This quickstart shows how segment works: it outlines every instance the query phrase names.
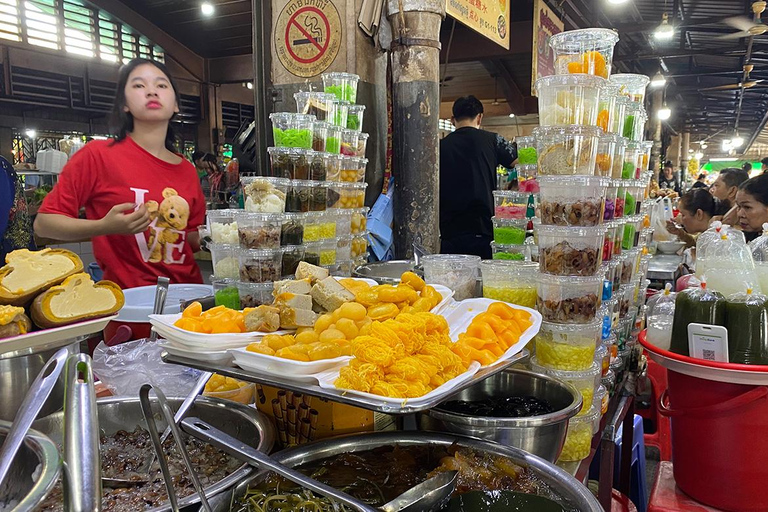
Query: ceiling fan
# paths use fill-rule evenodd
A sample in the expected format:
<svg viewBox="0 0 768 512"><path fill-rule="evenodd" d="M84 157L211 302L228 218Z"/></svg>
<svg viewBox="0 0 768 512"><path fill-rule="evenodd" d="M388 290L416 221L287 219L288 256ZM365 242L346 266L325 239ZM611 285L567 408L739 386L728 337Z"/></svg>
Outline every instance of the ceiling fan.
<svg viewBox="0 0 768 512"><path fill-rule="evenodd" d="M764 79L752 80L748 80L749 75L754 68L753 64L748 64L743 67L744 75L744 80L735 84L729 84L698 89L699 92L710 91L722 91L744 89L750 89L765 81Z"/></svg>
<svg viewBox="0 0 768 512"><path fill-rule="evenodd" d="M737 32L720 36L716 39L735 39L747 37L761 36L768 32L768 25L761 22L761 14L765 11L767 3L764 1L757 1L752 4L752 10L754 15L752 20L745 16L740 16L723 19L723 22L738 30Z"/></svg>

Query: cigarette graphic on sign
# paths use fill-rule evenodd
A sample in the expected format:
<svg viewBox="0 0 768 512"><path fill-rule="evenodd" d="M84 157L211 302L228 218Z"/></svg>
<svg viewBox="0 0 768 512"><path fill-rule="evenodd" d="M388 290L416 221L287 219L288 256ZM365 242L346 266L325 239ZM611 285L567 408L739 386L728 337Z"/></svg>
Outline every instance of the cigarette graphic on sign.
<svg viewBox="0 0 768 512"><path fill-rule="evenodd" d="M306 15L302 23L305 30L301 32L307 37L300 39L293 39L292 44L296 46L300 45L317 44L323 42L323 33L320 27L320 21L315 15Z"/></svg>

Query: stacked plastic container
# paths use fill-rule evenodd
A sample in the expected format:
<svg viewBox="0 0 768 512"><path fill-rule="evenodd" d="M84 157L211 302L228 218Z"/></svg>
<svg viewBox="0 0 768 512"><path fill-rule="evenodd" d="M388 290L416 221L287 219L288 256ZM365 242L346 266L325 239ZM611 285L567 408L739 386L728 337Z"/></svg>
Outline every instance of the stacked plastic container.
<svg viewBox="0 0 768 512"><path fill-rule="evenodd" d="M256 199L272 186L285 194L284 208L278 209L276 201L270 211L285 213L293 225L303 227L303 237L293 237L284 250L283 275L287 275L302 260L316 262L316 256L322 256L319 263L338 275L350 275L353 268L367 261L368 245L366 222L368 209L364 207L366 184L365 180L368 161L365 157L368 135L362 129L365 106L356 104L359 76L347 73L327 73L322 75L323 89L295 93L296 112L283 112L271 114L275 147L268 148L270 163L269 171L264 176L243 181L246 198L246 211L265 212L264 204ZM248 183L260 183L248 189Z"/></svg>
<svg viewBox="0 0 768 512"><path fill-rule="evenodd" d="M537 232L539 255L539 270L537 288L537 307L544 321L535 341L535 355L531 360L532 369L568 382L581 392L583 400L582 410L569 422L568 435L558 463L573 470L589 455L592 437L598 428L601 415L607 404L607 391L600 386L604 368L609 369L608 349L602 346L603 319L600 313L602 300L611 300L604 290L612 291L612 284L604 286L607 267L610 263L616 235L611 223L615 215L619 187L613 185L612 176L621 174L627 142L621 134L627 102L620 93L620 87L609 84L613 52L618 36L613 30L589 29L559 33L549 40L554 52L556 75L540 78L534 86L539 99L540 127L533 131L537 146L540 222Z"/></svg>

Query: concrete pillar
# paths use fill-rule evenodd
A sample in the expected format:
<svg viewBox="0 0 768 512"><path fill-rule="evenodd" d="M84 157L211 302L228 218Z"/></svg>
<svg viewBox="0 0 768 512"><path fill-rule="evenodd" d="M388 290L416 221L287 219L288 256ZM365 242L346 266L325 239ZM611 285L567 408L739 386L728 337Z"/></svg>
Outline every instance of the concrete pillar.
<svg viewBox="0 0 768 512"><path fill-rule="evenodd" d="M393 112L393 173L395 177L394 208L394 235L396 258L409 258L413 255L412 243L417 240L430 252L439 253L439 143L438 126L440 101L439 80L439 32L445 13L445 2L441 0L389 0L387 14L392 27L393 40L391 53Z"/></svg>
<svg viewBox="0 0 768 512"><path fill-rule="evenodd" d="M661 158L662 152L662 123L657 115L651 115L651 133L653 144L649 165L651 170L657 175L662 166ZM651 97L651 111L656 113L661 106L663 101L663 89L660 88L653 91Z"/></svg>
<svg viewBox="0 0 768 512"><path fill-rule="evenodd" d="M688 164L690 160L690 155L689 151L690 143L690 132L683 132L681 135L681 157L680 166L681 172L680 176L682 181L688 181Z"/></svg>

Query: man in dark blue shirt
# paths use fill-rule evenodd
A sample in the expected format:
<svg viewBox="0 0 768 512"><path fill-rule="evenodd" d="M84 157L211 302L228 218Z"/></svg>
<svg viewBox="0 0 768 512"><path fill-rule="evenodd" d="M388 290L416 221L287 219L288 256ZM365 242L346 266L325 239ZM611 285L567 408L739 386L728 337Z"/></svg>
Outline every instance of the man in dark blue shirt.
<svg viewBox="0 0 768 512"><path fill-rule="evenodd" d="M517 158L517 146L497 134L480 129L483 116L483 104L472 95L454 101L452 122L457 129L440 141L440 210L441 254L474 254L488 260L491 256L490 244L493 239L492 217L494 213L494 202L492 191L496 189L496 170L499 165L510 168Z"/></svg>

